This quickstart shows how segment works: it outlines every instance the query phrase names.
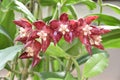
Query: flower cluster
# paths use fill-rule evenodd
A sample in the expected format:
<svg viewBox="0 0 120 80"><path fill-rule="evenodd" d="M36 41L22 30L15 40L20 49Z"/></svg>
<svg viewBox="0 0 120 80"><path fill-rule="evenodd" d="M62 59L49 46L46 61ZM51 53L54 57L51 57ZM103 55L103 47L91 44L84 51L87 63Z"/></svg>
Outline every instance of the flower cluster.
<svg viewBox="0 0 120 80"><path fill-rule="evenodd" d="M64 13L60 16L59 20L53 20L48 24L42 21L38 21L31 23L27 20L26 19L16 20L13 22L17 25L20 26L20 29L18 37L17 36L16 41L19 41L23 43L25 47L24 51L20 56L20 58L24 59L25 58L33 58L32 66L34 66L39 63L39 61L42 59L39 57L39 53L41 52L45 52L48 47L52 41L53 41L55 45L59 42L62 37L64 37L65 41L72 43L73 39L75 38L79 38L79 39L85 46L87 50L91 55L92 53L91 48L92 46L96 47L100 49L104 49L101 43L101 35L109 32L111 30L108 30L98 27L91 25L91 22L97 19L99 17L97 16L89 16L85 18L81 18L78 20L69 20L68 15L69 14Z"/></svg>

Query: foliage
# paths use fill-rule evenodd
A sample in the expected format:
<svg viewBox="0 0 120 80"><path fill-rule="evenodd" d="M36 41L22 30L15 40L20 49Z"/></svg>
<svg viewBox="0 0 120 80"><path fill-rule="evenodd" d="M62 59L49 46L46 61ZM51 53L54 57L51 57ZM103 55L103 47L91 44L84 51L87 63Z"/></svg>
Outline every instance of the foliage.
<svg viewBox="0 0 120 80"><path fill-rule="evenodd" d="M23 60L19 59L19 57L24 51L22 43L18 42L16 42L16 37L19 33L19 28L12 22L19 16L17 15L21 15L21 18L27 18L30 22L33 28L33 26L36 20L42 20L46 22L46 24L51 22L53 20L59 20L60 15L63 13L68 13L69 19L73 19L77 21L78 17L77 14L78 14L75 9L75 5L83 5L87 6L89 10L93 10L99 7L100 8L99 10L101 11L94 13L96 14L90 14L86 16L97 16L98 16L98 20L97 18L93 23L97 25L95 26L100 26L103 28L109 29L112 31L102 36L103 41L102 42L105 48L120 48L120 18L115 17L111 15L103 14L103 10L106 6L119 15L120 13L120 7L116 5L108 3L103 3L102 0L98 0L98 3L93 1L94 0L0 0L0 52L0 70L5 69L6 69L11 72L8 76L11 80L14 80L15 76L19 80L26 80L29 76L34 80L84 80L95 76L98 75L103 72L108 65L108 57L109 57L105 50L102 50L92 47L92 56L86 50L86 46L88 47L87 43L81 42L77 39L74 39L72 43L69 43L64 40L64 38L61 38L59 42L56 44L50 43L50 45L45 52L43 51L40 52L40 62L35 67L31 67L32 59L34 62L34 59L38 60L38 58L29 59ZM71 73L72 69L73 70L76 69L77 71L77 77L74 77ZM43 8L44 10L47 6L48 10L48 13L46 17L42 16L44 15ZM81 72L79 66L82 66L80 65L84 65L84 68ZM4 78L7 80L7 77ZM35 50L37 47L36 45ZM86 19L86 17L85 18L82 19ZM81 74L82 71L82 76Z"/></svg>

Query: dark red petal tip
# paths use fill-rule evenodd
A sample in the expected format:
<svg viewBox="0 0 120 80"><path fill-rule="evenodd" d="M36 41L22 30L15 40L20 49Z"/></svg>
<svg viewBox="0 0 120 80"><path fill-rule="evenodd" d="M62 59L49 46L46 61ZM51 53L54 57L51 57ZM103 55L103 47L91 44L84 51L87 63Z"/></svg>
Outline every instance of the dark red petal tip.
<svg viewBox="0 0 120 80"><path fill-rule="evenodd" d="M18 20L14 20L13 22L17 25L24 28L32 28L32 24L26 19L22 19Z"/></svg>
<svg viewBox="0 0 120 80"><path fill-rule="evenodd" d="M68 20L68 14L64 13L62 15L61 13L60 20L60 21L65 22L69 21Z"/></svg>
<svg viewBox="0 0 120 80"><path fill-rule="evenodd" d="M88 16L85 18L85 22L88 24L90 24L90 23L98 18L98 16Z"/></svg>
<svg viewBox="0 0 120 80"><path fill-rule="evenodd" d="M41 60L40 57L34 57L32 64L32 67L35 67L40 61Z"/></svg>
<svg viewBox="0 0 120 80"><path fill-rule="evenodd" d="M36 27L36 28L40 30L46 25L45 22L41 21L37 21L32 24Z"/></svg>

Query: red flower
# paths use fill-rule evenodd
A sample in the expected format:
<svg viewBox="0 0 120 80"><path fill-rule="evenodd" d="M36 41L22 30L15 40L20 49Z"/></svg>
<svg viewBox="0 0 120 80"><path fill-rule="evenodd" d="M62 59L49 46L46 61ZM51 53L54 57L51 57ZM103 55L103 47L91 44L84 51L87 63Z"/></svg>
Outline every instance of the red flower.
<svg viewBox="0 0 120 80"><path fill-rule="evenodd" d="M50 35L51 31L50 29L44 22L40 21L37 21L32 24L36 27L36 29L32 34L32 38L36 38L36 40L40 42L41 46L41 49L44 53L50 44L51 39Z"/></svg>
<svg viewBox="0 0 120 80"><path fill-rule="evenodd" d="M80 40L85 46L87 50L91 55L92 53L91 49L92 47L93 46L94 46L100 49L104 49L101 43L102 39L101 41L101 35L106 33L110 31L111 30L106 30L102 28L99 28L95 26L90 25L90 23L94 20L98 18L97 16L89 16L84 19L80 18L82 19L79 19L78 24L78 26L75 32L76 34L76 36L78 36Z"/></svg>
<svg viewBox="0 0 120 80"><path fill-rule="evenodd" d="M41 58L39 57L39 53L41 49L41 45L38 41L34 40L27 42L27 44L25 46L24 54L23 52L20 56L21 59L29 58L33 58L32 67L33 65L33 67L39 63Z"/></svg>
<svg viewBox="0 0 120 80"><path fill-rule="evenodd" d="M32 25L29 21L25 19L20 19L22 20L15 20L14 23L20 27L20 29L19 33L20 33L18 37L17 36L16 41L20 41L24 43L26 43L27 40L31 31L32 31Z"/></svg>
<svg viewBox="0 0 120 80"><path fill-rule="evenodd" d="M77 27L77 22L74 20L68 20L68 15L65 13L64 13L60 16L60 20L54 20L50 22L50 26L52 30L52 34L51 35L54 41L54 45L55 44L62 38L63 35L64 37L64 39L68 42L72 42L72 41L74 37L73 30L74 32L75 27Z"/></svg>

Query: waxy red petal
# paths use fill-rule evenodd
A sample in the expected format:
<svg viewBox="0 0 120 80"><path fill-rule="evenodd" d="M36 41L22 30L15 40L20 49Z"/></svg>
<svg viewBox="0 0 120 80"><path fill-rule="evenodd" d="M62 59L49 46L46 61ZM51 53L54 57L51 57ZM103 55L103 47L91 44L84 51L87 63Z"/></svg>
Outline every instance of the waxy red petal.
<svg viewBox="0 0 120 80"><path fill-rule="evenodd" d="M69 20L69 26L71 31L74 31L78 26L78 25L77 21L73 20Z"/></svg>
<svg viewBox="0 0 120 80"><path fill-rule="evenodd" d="M81 17L78 21L78 27L82 27L85 23L83 19Z"/></svg>
<svg viewBox="0 0 120 80"><path fill-rule="evenodd" d="M67 42L72 43L74 37L72 32L68 32L70 33L66 33L64 36L64 38Z"/></svg>
<svg viewBox="0 0 120 80"><path fill-rule="evenodd" d="M45 26L47 25L42 21L37 21L33 23L34 26L39 30L40 30Z"/></svg>
<svg viewBox="0 0 120 80"><path fill-rule="evenodd" d="M42 44L41 48L44 53L50 44L50 39L48 37L45 42L44 40L42 43Z"/></svg>
<svg viewBox="0 0 120 80"><path fill-rule="evenodd" d="M50 23L50 27L53 29L57 29L60 25L60 22L57 20L52 20Z"/></svg>
<svg viewBox="0 0 120 80"><path fill-rule="evenodd" d="M53 40L55 45L57 44L62 37L62 33L56 31L52 33L51 36Z"/></svg>
<svg viewBox="0 0 120 80"><path fill-rule="evenodd" d="M41 49L41 44L37 41L35 39L32 46L34 50L34 55L38 55Z"/></svg>
<svg viewBox="0 0 120 80"><path fill-rule="evenodd" d="M32 58L32 56L28 56L28 54L29 53L25 52L23 53L18 57L22 59L28 58Z"/></svg>
<svg viewBox="0 0 120 80"><path fill-rule="evenodd" d="M104 50L104 48L102 44L98 44L100 45L94 45L95 47L100 49Z"/></svg>
<svg viewBox="0 0 120 80"><path fill-rule="evenodd" d="M21 38L19 35L15 40L15 41L19 41L25 44L28 38L27 37Z"/></svg>
<svg viewBox="0 0 120 80"><path fill-rule="evenodd" d="M41 60L40 57L36 56L33 57L32 67L35 67L40 61Z"/></svg>
<svg viewBox="0 0 120 80"><path fill-rule="evenodd" d="M60 21L65 22L69 21L68 20L68 14L64 13L62 15L61 13L60 20Z"/></svg>
<svg viewBox="0 0 120 80"><path fill-rule="evenodd" d="M88 16L84 19L87 24L92 24L90 23L98 18L98 16L97 16Z"/></svg>
<svg viewBox="0 0 120 80"><path fill-rule="evenodd" d="M32 28L32 24L26 19L23 19L19 20L14 20L13 22L17 25L24 28Z"/></svg>

